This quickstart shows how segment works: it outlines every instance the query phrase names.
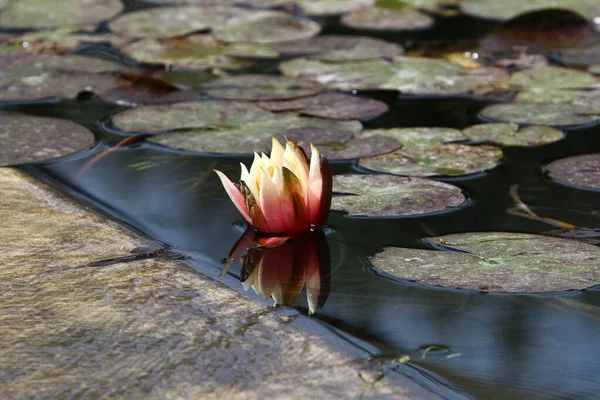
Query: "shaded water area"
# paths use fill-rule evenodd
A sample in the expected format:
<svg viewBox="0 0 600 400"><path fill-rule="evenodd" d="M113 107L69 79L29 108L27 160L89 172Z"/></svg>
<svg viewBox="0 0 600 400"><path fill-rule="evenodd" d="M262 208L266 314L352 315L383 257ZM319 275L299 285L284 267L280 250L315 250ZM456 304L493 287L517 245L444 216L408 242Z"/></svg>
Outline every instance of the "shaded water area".
<svg viewBox="0 0 600 400"><path fill-rule="evenodd" d="M539 214L588 228L600 228L600 191L569 187L546 177L543 166L558 158L600 152L600 124L569 130L564 140L538 147L504 148L502 164L488 171L465 176L431 178L459 186L469 201L463 207L441 212L394 218L350 217L334 210L327 220L329 264L326 272L329 288L325 304L312 316L340 335L369 350L382 368L406 373L450 398L517 399L587 399L597 397L600 390L597 374L600 364L595 340L600 329L600 293L595 286L585 290L538 294L512 294L450 289L418 284L374 270L368 259L386 246L431 249L423 238L453 233L495 231L542 233L552 229L547 224L507 214L514 202L509 193L510 187L518 183L521 199ZM238 261L226 273L235 279L220 278L224 258L243 232L240 218L212 169L218 169L230 176L238 175L240 161L250 165L251 155L219 155L171 149L155 143L143 141L119 148L90 167L84 167L93 157L125 138L106 118L120 108L93 95L73 100L42 100L34 102L4 102L0 109L71 119L91 129L98 139L91 149L60 159L21 166L28 172L184 255L200 273L206 274L259 301L264 300L237 282L245 273ZM480 121L479 110L493 101L472 96L406 96L358 92L387 102L390 111L364 123L365 128L432 126L462 128ZM471 38L488 30L493 24L462 17L443 23L434 30L397 37L385 34L385 39L398 41L444 39L453 36ZM366 172L353 161L333 161L333 173ZM332 20L324 33L352 33ZM292 306L305 314L309 306L303 293ZM88 47L87 54L102 55L102 48ZM258 70L273 72L274 66L267 63Z"/></svg>

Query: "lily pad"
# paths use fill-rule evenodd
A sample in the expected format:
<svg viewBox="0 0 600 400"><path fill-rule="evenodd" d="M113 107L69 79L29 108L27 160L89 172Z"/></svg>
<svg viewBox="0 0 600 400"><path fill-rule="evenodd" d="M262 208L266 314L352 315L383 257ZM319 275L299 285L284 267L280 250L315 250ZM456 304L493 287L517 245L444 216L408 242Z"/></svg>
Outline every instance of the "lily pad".
<svg viewBox="0 0 600 400"><path fill-rule="evenodd" d="M89 146L94 140L93 134L82 126L67 120L4 112L0 112L0 166L13 165L56 158L79 151Z"/></svg>
<svg viewBox="0 0 600 400"><path fill-rule="evenodd" d="M532 292L559 291L573 289L582 289L600 282L600 247L572 240L531 234L496 232L480 232L455 234L438 237L428 238L431 242L457 251L440 251L389 247L373 257L372 263L376 269L401 278L432 285L439 285L447 287L500 292Z"/></svg>
<svg viewBox="0 0 600 400"><path fill-rule="evenodd" d="M567 9L578 13L592 20L600 15L600 4L595 0L532 0L528 1L514 0L505 0L501 1L491 0L463 0L460 4L463 11L467 14L481 18L497 20L505 20L530 11L554 8Z"/></svg>
<svg viewBox="0 0 600 400"><path fill-rule="evenodd" d="M279 45L278 50L283 54L308 55L313 59L335 62L340 61L350 61L374 59L385 57L390 58L403 53L403 48L398 44L379 39L361 36L322 35L305 41Z"/></svg>
<svg viewBox="0 0 600 400"><path fill-rule="evenodd" d="M202 92L214 97L224 99L253 101L270 100L290 99L313 95L317 93L321 90L320 86L307 82L302 82L293 78L276 75L264 75L244 74L235 76L227 76L207 83L202 86ZM284 104L288 102L276 102L273 104Z"/></svg>
<svg viewBox="0 0 600 400"><path fill-rule="evenodd" d="M400 0L386 0L377 2L375 7L365 7L354 10L341 18L341 24L353 29L366 30L397 31L425 29L430 28L434 24L434 19L430 16L408 6ZM385 7L391 3L392 7Z"/></svg>
<svg viewBox="0 0 600 400"><path fill-rule="evenodd" d="M587 154L560 159L552 162L546 167L549 177L560 182L586 188L600 190L600 154Z"/></svg>
<svg viewBox="0 0 600 400"><path fill-rule="evenodd" d="M411 178L380 174L376 175L352 174L354 175L338 175L333 178L333 191L344 195L334 195L332 202L332 210L346 210L351 216L404 216L442 211L452 207L458 207L466 200L461 191L458 187L445 183L418 178Z"/></svg>
<svg viewBox="0 0 600 400"><path fill-rule="evenodd" d="M317 35L321 30L321 26L312 20L296 18L286 12L264 11L262 12L247 13L232 19L225 24L220 24L213 27L213 33L217 39L226 42L246 42L267 44L298 40L309 38Z"/></svg>
<svg viewBox="0 0 600 400"><path fill-rule="evenodd" d="M47 51L52 51L60 53L68 51L72 51L86 44L96 44L109 43L116 47L123 45L128 39L112 34L90 34L80 33L75 29L71 27L59 28L52 30L47 30L30 32L11 38L10 43L15 43L25 47L28 51L37 53Z"/></svg>
<svg viewBox="0 0 600 400"><path fill-rule="evenodd" d="M51 1L43 0L20 0L8 5L0 14L0 25L4 28L42 28L59 26L64 25L72 25L92 23L107 19L120 12L123 6L121 0L55 0Z"/></svg>
<svg viewBox="0 0 600 400"><path fill-rule="evenodd" d="M480 68L466 69L443 60L417 57L394 57L393 61L375 60L331 63L304 58L288 61L281 64L280 69L286 75L304 79L318 83L331 88L345 91L358 90L394 90L410 94L455 94L471 92L482 93L492 89L494 85L507 79L508 75L505 71L495 68Z"/></svg>
<svg viewBox="0 0 600 400"><path fill-rule="evenodd" d="M390 153L360 159L359 165L368 169L401 175L416 176L454 176L475 173L494 168L503 157L503 152L496 146L470 146L458 144L442 144L437 146L404 148Z"/></svg>
<svg viewBox="0 0 600 400"><path fill-rule="evenodd" d="M562 49L558 55L560 62L567 66L574 67L588 67L588 72L595 74L600 74L600 42L596 42L596 43L584 46L565 49Z"/></svg>
<svg viewBox="0 0 600 400"><path fill-rule="evenodd" d="M253 65L250 61L241 60L230 57L230 52L235 52L235 48L231 46L220 44L210 35L193 35L184 38L168 40L144 39L124 46L120 49L125 55L141 63L168 66L172 68L188 68L207 69L211 68L236 69Z"/></svg>
<svg viewBox="0 0 600 400"><path fill-rule="evenodd" d="M374 4L376 0L296 0L292 1L299 6L305 14L313 16L327 16L343 14L364 6L370 6Z"/></svg>
<svg viewBox="0 0 600 400"><path fill-rule="evenodd" d="M360 137L384 136L392 138L402 143L403 148L420 147L427 147L450 142L459 141L463 141L469 139L459 130L450 128L436 127L414 127L412 128L373 129L363 132Z"/></svg>
<svg viewBox="0 0 600 400"><path fill-rule="evenodd" d="M524 88L549 90L550 89L573 88L580 88L591 87L600 84L600 80L592 75L586 72L565 68L550 66L536 68L515 72L508 81L508 84L514 85L518 85Z"/></svg>
<svg viewBox="0 0 600 400"><path fill-rule="evenodd" d="M598 120L598 116L593 114L590 110L571 104L531 103L508 103L506 104L497 104L486 107L480 112L480 116L485 120L511 122L519 124L544 125L566 128L581 125L587 125L593 123Z"/></svg>
<svg viewBox="0 0 600 400"><path fill-rule="evenodd" d="M505 123L487 123L471 126L463 130L464 134L470 139L475 142L496 144L502 146L539 146L555 142L564 138L563 132L559 130L546 126L532 126L520 128L517 124Z"/></svg>
<svg viewBox="0 0 600 400"><path fill-rule="evenodd" d="M289 101L278 101L262 102L258 104L265 109L276 111L281 111L294 110L303 115L332 119L348 120L357 119L364 119L378 116L389 110L387 104L381 101L362 97L338 93L323 93L318 95Z"/></svg>

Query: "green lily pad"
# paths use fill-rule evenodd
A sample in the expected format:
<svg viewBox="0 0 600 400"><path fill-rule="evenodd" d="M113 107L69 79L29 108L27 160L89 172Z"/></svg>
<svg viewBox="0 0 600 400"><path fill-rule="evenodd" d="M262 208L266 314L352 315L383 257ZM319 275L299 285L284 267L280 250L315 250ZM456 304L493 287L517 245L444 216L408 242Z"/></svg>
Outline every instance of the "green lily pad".
<svg viewBox="0 0 600 400"><path fill-rule="evenodd" d="M0 14L0 25L4 28L42 28L59 26L64 25L72 25L92 23L107 19L120 12L123 6L121 1L117 0L55 0L51 1L43 0L19 0L8 5Z"/></svg>
<svg viewBox="0 0 600 400"><path fill-rule="evenodd" d="M96 34L92 35L77 32L77 30L71 27L59 28L52 30L47 30L30 32L11 38L10 43L15 43L24 47L29 51L36 52L52 51L61 53L74 50L86 44L92 44L109 43L116 47L123 45L128 39L112 34Z"/></svg>
<svg viewBox="0 0 600 400"><path fill-rule="evenodd" d="M193 35L184 38L168 40L144 39L124 46L120 49L125 55L141 63L168 66L172 68L185 68L208 69L212 68L229 69L237 69L253 65L250 61L235 59L229 53L236 50L231 46L220 44L210 35Z"/></svg>
<svg viewBox="0 0 600 400"><path fill-rule="evenodd" d="M564 158L554 161L547 165L546 169L549 177L559 182L591 189L600 189L600 154L588 154Z"/></svg>
<svg viewBox="0 0 600 400"><path fill-rule="evenodd" d="M471 126L463 130L464 134L474 142L489 143L507 147L512 146L539 146L555 142L564 138L563 132L559 130L546 126L532 126L520 128L517 124L511 123L487 123Z"/></svg>
<svg viewBox="0 0 600 400"><path fill-rule="evenodd" d="M376 0L296 0L292 1L299 6L305 14L313 16L327 16L343 14L364 6L370 6L374 4Z"/></svg>
<svg viewBox="0 0 600 400"><path fill-rule="evenodd" d="M110 30L120 35L128 37L151 38L169 38L176 37L207 29L220 24L224 24L230 19L242 13L240 9L225 7L199 7L190 6L186 7L163 7L144 9L123 14L109 23Z"/></svg>
<svg viewBox="0 0 600 400"><path fill-rule="evenodd" d="M548 89L580 88L591 87L600 84L600 80L592 75L586 72L565 68L550 66L536 68L515 72L508 81L508 84L520 86L524 88L550 90Z"/></svg>
<svg viewBox="0 0 600 400"><path fill-rule="evenodd" d="M224 99L254 101L269 100L292 99L316 94L321 90L320 86L307 82L302 82L293 78L276 75L264 75L245 74L234 76L228 76L206 83L201 88L202 92L211 96ZM287 102L276 102L274 104L284 104Z"/></svg>
<svg viewBox="0 0 600 400"><path fill-rule="evenodd" d="M364 119L378 116L389 110L387 104L381 101L367 98L337 93L323 93L318 95L289 101L278 101L262 102L258 105L271 111L283 111L294 110L303 115L332 119L348 120L357 119Z"/></svg>
<svg viewBox="0 0 600 400"><path fill-rule="evenodd" d="M0 112L0 166L13 165L56 158L82 150L90 145L94 139L93 134L82 126L67 120L4 112Z"/></svg>
<svg viewBox="0 0 600 400"><path fill-rule="evenodd" d="M354 216L405 216L442 211L454 207L459 207L466 200L461 191L458 187L445 183L418 178L411 178L380 174L376 175L352 174L354 175L336 175L333 179L333 191L344 195L335 195L332 199L332 210L343 210Z"/></svg>
<svg viewBox="0 0 600 400"><path fill-rule="evenodd" d="M532 0L528 1L514 0L505 0L501 1L491 0L463 0L460 4L463 11L467 14L481 18L497 20L505 20L530 11L554 8L567 9L578 13L591 20L600 16L600 4L595 0Z"/></svg>
<svg viewBox="0 0 600 400"><path fill-rule="evenodd" d="M467 140L468 138L459 130L450 128L436 127L415 127L411 128L374 129L363 132L360 137L384 136L392 138L402 143L403 148L420 147L427 147L450 142Z"/></svg>
<svg viewBox="0 0 600 400"><path fill-rule="evenodd" d="M354 10L341 18L341 24L352 29L367 30L396 31L424 29L432 27L435 20L430 16L417 10L404 5L399 7L365 7ZM389 3L406 4L397 0L386 0L383 2L378 0L377 4Z"/></svg>
<svg viewBox="0 0 600 400"><path fill-rule="evenodd" d="M321 30L320 25L313 21L306 19L300 19L284 12L265 11L261 12L248 13L230 20L225 24L221 24L213 26L213 33L217 39L226 42L246 42L267 44L298 40L309 38L317 35Z"/></svg>
<svg viewBox="0 0 600 400"><path fill-rule="evenodd" d="M546 125L556 127L568 127L580 125L586 125L598 120L598 116L593 114L590 110L571 104L533 103L509 103L505 104L497 104L486 107L480 112L480 116L488 120L497 121L510 122L519 124ZM600 109L596 112L600 113Z"/></svg>
<svg viewBox="0 0 600 400"><path fill-rule="evenodd" d="M379 39L361 36L322 35L305 41L279 45L278 50L283 54L308 55L313 59L335 62L340 61L349 61L375 59L385 57L390 58L403 53L403 48L398 44Z"/></svg>
<svg viewBox="0 0 600 400"><path fill-rule="evenodd" d="M560 291L572 289L582 289L600 282L600 247L572 240L531 234L496 232L479 232L446 235L427 239L431 242L460 251L440 251L389 247L373 257L372 263L376 269L398 277L426 284L455 288L500 292L531 292Z"/></svg>
<svg viewBox="0 0 600 400"><path fill-rule="evenodd" d="M360 166L376 171L412 176L453 176L469 174L494 168L503 157L503 152L496 146L469 146L458 144L442 144L437 146L404 148L393 152L372 157L363 158L358 161Z"/></svg>
<svg viewBox="0 0 600 400"><path fill-rule="evenodd" d="M600 75L600 59L599 59L597 64L590 65L589 69L588 67L588 72L589 72L596 75Z"/></svg>
<svg viewBox="0 0 600 400"><path fill-rule="evenodd" d="M302 58L285 62L280 65L281 71L286 75L304 79L318 83L331 88L345 91L358 90L394 90L410 94L455 94L472 92L481 93L492 88L496 84L506 80L508 76L505 71L495 68L480 68L466 69L443 60L426 58L410 57L394 57L393 61L376 60L330 63Z"/></svg>

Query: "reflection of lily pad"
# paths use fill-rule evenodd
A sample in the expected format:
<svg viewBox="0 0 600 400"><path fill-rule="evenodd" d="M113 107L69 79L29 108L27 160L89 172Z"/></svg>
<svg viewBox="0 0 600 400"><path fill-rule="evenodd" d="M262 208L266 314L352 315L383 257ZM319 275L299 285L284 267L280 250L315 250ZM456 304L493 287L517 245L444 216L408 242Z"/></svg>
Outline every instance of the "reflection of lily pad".
<svg viewBox="0 0 600 400"><path fill-rule="evenodd" d="M422 29L428 28L432 26L434 21L432 17L417 10L406 6L402 1L396 0L379 0L376 7L366 7L357 9L345 15L341 19L341 23L349 28L365 30L377 30L396 31ZM396 7L389 7L381 6L389 3L400 5Z"/></svg>
<svg viewBox="0 0 600 400"><path fill-rule="evenodd" d="M305 41L279 45L278 49L282 54L305 55L309 55L311 59L316 59L326 61L348 61L374 59L384 57L390 58L394 56L402 54L403 48L398 44L379 39L361 36L322 35Z"/></svg>
<svg viewBox="0 0 600 400"><path fill-rule="evenodd" d="M229 21L225 24L220 24L213 27L213 32L217 39L227 42L277 43L281 42L305 39L317 35L321 29L320 25L313 21L306 19L300 19L284 12L265 11L263 12L247 13L240 16Z"/></svg>
<svg viewBox="0 0 600 400"><path fill-rule="evenodd" d="M494 168L502 157L502 152L499 148L492 146L469 146L458 144L442 144L437 146L404 148L390 153L361 159L358 165L372 170L402 175L417 176L454 176L474 173Z"/></svg>
<svg viewBox="0 0 600 400"><path fill-rule="evenodd" d="M504 123L489 123L485 124L480 124L469 127L463 130L464 134L470 139L475 142L481 142L495 144L503 146L537 146L552 143L565 137L562 131L546 126L530 126L519 129L518 124Z"/></svg>
<svg viewBox="0 0 600 400"><path fill-rule="evenodd" d="M107 19L116 14L122 9L122 2L119 0L55 0L51 1L43 0L20 0L8 5L0 14L0 26L7 28L38 28L91 23Z"/></svg>
<svg viewBox="0 0 600 400"><path fill-rule="evenodd" d="M415 147L427 147L449 142L466 140L468 138L459 130L450 128L436 127L415 127L413 128L403 128L381 129L368 130L362 133L361 137L382 136L391 137L401 142L404 148Z"/></svg>
<svg viewBox="0 0 600 400"><path fill-rule="evenodd" d="M338 93L323 93L318 95L289 101L281 101L261 102L259 105L264 108L274 111L283 111L294 110L303 115L325 118L346 120L372 118L384 113L388 110L387 104L378 100Z"/></svg>
<svg viewBox="0 0 600 400"><path fill-rule="evenodd" d="M318 86L308 82L300 82L296 79L277 75L264 75L245 74L241 75L224 77L210 82L202 86L202 92L218 98L237 100L251 100L255 101L268 100L289 99L312 95L317 93L322 89ZM280 104L285 102L277 102L273 104Z"/></svg>
<svg viewBox="0 0 600 400"><path fill-rule="evenodd" d="M512 292L528 292L559 291L571 289L580 289L600 283L600 247L572 240L530 234L495 232L453 234L429 239L434 243L455 249L460 251L439 251L403 248L386 248L385 251L374 256L372 263L377 269L398 277L423 283L448 287L489 291Z"/></svg>
<svg viewBox="0 0 600 400"><path fill-rule="evenodd" d="M463 0L461 4L461 9L466 13L476 17L499 20L509 19L521 14L532 11L553 8L567 9L578 13L592 20L596 17L600 16L600 4L595 0L531 0L527 1L517 0L504 0L500 1L494 0Z"/></svg>
<svg viewBox="0 0 600 400"><path fill-rule="evenodd" d="M440 182L417 178L410 178L379 174L381 175L340 175L334 176L333 191L344 195L335 195L332 200L332 210L345 210L352 215L375 216L402 216L441 211L451 207L458 207L464 202L465 198L458 187Z"/></svg>
<svg viewBox="0 0 600 400"><path fill-rule="evenodd" d="M92 133L85 128L71 121L52 118L34 116L12 113L0 113L0 166L4 166L51 159L70 154L83 149L90 145L94 139Z"/></svg>
<svg viewBox="0 0 600 400"><path fill-rule="evenodd" d="M558 181L573 185L594 189L600 189L600 154L587 154L560 159L552 162L546 167L549 177Z"/></svg>
<svg viewBox="0 0 600 400"><path fill-rule="evenodd" d="M16 43L26 47L28 51L36 52L51 51L59 52L72 51L86 44L94 44L109 43L117 47L125 43L128 39L111 34L90 34L78 33L76 29L69 27L67 28L59 28L52 30L48 30L29 32L22 35L11 38L10 43Z"/></svg>
<svg viewBox="0 0 600 400"><path fill-rule="evenodd" d="M547 125L557 127L566 127L593 123L598 117L590 113L588 115L585 109L571 104L530 103L508 103L488 106L481 111L480 116L487 120L509 122L520 124Z"/></svg>
<svg viewBox="0 0 600 400"><path fill-rule="evenodd" d="M167 40L144 39L125 46L121 49L123 53L141 63L152 64L165 65L176 68L191 68L206 69L211 68L234 69L252 65L249 61L238 60L229 56L230 52L235 51L231 46L219 44L211 35L193 35L186 38Z"/></svg>
<svg viewBox="0 0 600 400"><path fill-rule="evenodd" d="M437 59L410 57L395 57L393 61L377 60L330 63L302 58L281 63L280 69L286 75L305 79L316 82L331 88L348 91L355 90L397 90L404 93L417 94L453 94L471 92L479 93L490 89L496 83L504 81L507 77L506 72L495 68L482 68L466 69L443 60Z"/></svg>

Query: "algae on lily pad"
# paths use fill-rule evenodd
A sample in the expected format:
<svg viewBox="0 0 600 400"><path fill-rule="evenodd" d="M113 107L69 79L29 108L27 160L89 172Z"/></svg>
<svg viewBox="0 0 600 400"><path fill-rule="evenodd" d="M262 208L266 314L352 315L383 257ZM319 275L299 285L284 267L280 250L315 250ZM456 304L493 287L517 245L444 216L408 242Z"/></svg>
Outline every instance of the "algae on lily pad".
<svg viewBox="0 0 600 400"><path fill-rule="evenodd" d="M589 154L574 156L556 160L547 165L546 169L549 177L557 181L571 185L592 189L600 190L600 153Z"/></svg>
<svg viewBox="0 0 600 400"><path fill-rule="evenodd" d="M365 30L392 31L398 31L422 29L426 29L433 26L434 20L432 17L413 8L408 6L402 0L378 0L375 6L361 7L341 17L341 24L352 29Z"/></svg>
<svg viewBox="0 0 600 400"><path fill-rule="evenodd" d="M43 28L54 27L64 25L74 25L98 22L110 18L122 10L124 4L119 0L20 0L10 3L0 14L0 25L4 28Z"/></svg>
<svg viewBox="0 0 600 400"><path fill-rule="evenodd" d="M232 19L225 24L220 24L213 27L213 33L218 40L226 42L245 42L267 44L306 39L317 35L321 30L321 26L312 20L296 18L288 13L272 11L247 13Z"/></svg>
<svg viewBox="0 0 600 400"><path fill-rule="evenodd" d="M404 216L443 211L449 208L460 206L466 200L462 193L460 188L446 183L419 178L412 178L381 174L376 175L364 174L353 174L349 175L336 175L333 179L333 190L336 194L332 199L332 210L343 210L354 216Z"/></svg>
<svg viewBox="0 0 600 400"><path fill-rule="evenodd" d="M504 104L497 104L486 107L480 112L480 117L486 120L508 122L519 124L546 125L554 127L567 128L591 124L599 119L600 109L595 113L591 110L571 104L535 103L508 103Z"/></svg>
<svg viewBox="0 0 600 400"><path fill-rule="evenodd" d="M533 292L560 291L572 289L582 289L600 283L600 247L573 240L532 234L497 232L478 232L445 235L426 239L437 246L442 246L455 251L440 251L389 247L372 258L372 263L376 269L400 278L415 281L419 283L455 288L499 292Z"/></svg>
<svg viewBox="0 0 600 400"><path fill-rule="evenodd" d="M337 89L345 91L360 90L395 90L409 94L437 94L484 93L492 90L494 85L503 82L508 78L508 74L503 70L495 68L462 68L449 62L438 59L399 56L394 58L392 62L384 60L374 60L332 63L302 58L285 62L280 65L281 71L286 75L313 81L333 89Z"/></svg>
<svg viewBox="0 0 600 400"><path fill-rule="evenodd" d="M193 35L182 38L161 40L153 39L145 39L131 43L121 48L122 52L127 56L141 63L168 66L172 68L185 68L208 69L212 68L227 69L237 69L254 64L249 61L233 58L230 52L236 52L235 47L218 43L212 35Z"/></svg>
<svg viewBox="0 0 600 400"><path fill-rule="evenodd" d="M402 144L404 148L421 147L427 147L450 142L463 141L468 139L461 131L453 128L435 127L411 127L407 128L375 129L364 131L360 137L385 136L398 140Z"/></svg>
<svg viewBox="0 0 600 400"><path fill-rule="evenodd" d="M352 61L382 58L390 58L403 53L403 49L401 45L379 39L363 36L323 35L306 40L278 45L279 52L283 54L302 55L306 55L313 59L333 62L342 61Z"/></svg>
<svg viewBox="0 0 600 400"><path fill-rule="evenodd" d="M600 15L600 3L596 0L531 0L527 1L517 0L463 0L460 4L461 9L467 14L476 17L497 20L504 20L512 18L520 14L537 10L556 8L570 10L578 13L588 19L593 20Z"/></svg>
<svg viewBox="0 0 600 400"><path fill-rule="evenodd" d="M321 86L308 82L304 82L293 78L276 75L240 74L242 75L226 76L204 84L201 88L202 92L211 96L224 99L254 101L291 99L308 96L316 94L321 90ZM275 104L280 104L284 102L275 102Z"/></svg>
<svg viewBox="0 0 600 400"><path fill-rule="evenodd" d="M494 168L503 157L503 152L496 146L470 146L450 143L426 147L407 147L393 152L372 157L361 158L358 162L360 166L371 170L409 176L453 176L464 175L483 171Z"/></svg>
<svg viewBox="0 0 600 400"><path fill-rule="evenodd" d="M84 127L68 120L27 115L9 112L0 112L0 166L13 165L56 158L82 150L89 146L94 141L94 135Z"/></svg>
<svg viewBox="0 0 600 400"><path fill-rule="evenodd" d="M290 0L292 1L285 1L297 4L305 14L313 16L326 16L343 14L364 6L370 6L374 4L376 0Z"/></svg>
<svg viewBox="0 0 600 400"><path fill-rule="evenodd" d="M63 27L55 29L30 32L17 36L11 38L9 43L17 43L27 49L28 51L37 53L47 51L52 51L60 53L75 50L80 47L87 44L110 44L116 47L123 45L128 39L112 34L87 34L78 32L77 29L70 27Z"/></svg>
<svg viewBox="0 0 600 400"><path fill-rule="evenodd" d="M363 119L376 117L388 111L387 104L379 100L339 93L322 93L315 96L307 97L299 99L286 101L278 101L260 102L259 106L272 111L287 111L292 110L304 115L332 119L348 120L359 119Z"/></svg>
<svg viewBox="0 0 600 400"><path fill-rule="evenodd" d="M546 126L537 126L537 125L519 128L518 124L510 123L486 123L471 126L464 129L463 132L470 140L480 143L489 143L507 147L512 146L539 146L555 142L564 138L563 132L559 130Z"/></svg>

